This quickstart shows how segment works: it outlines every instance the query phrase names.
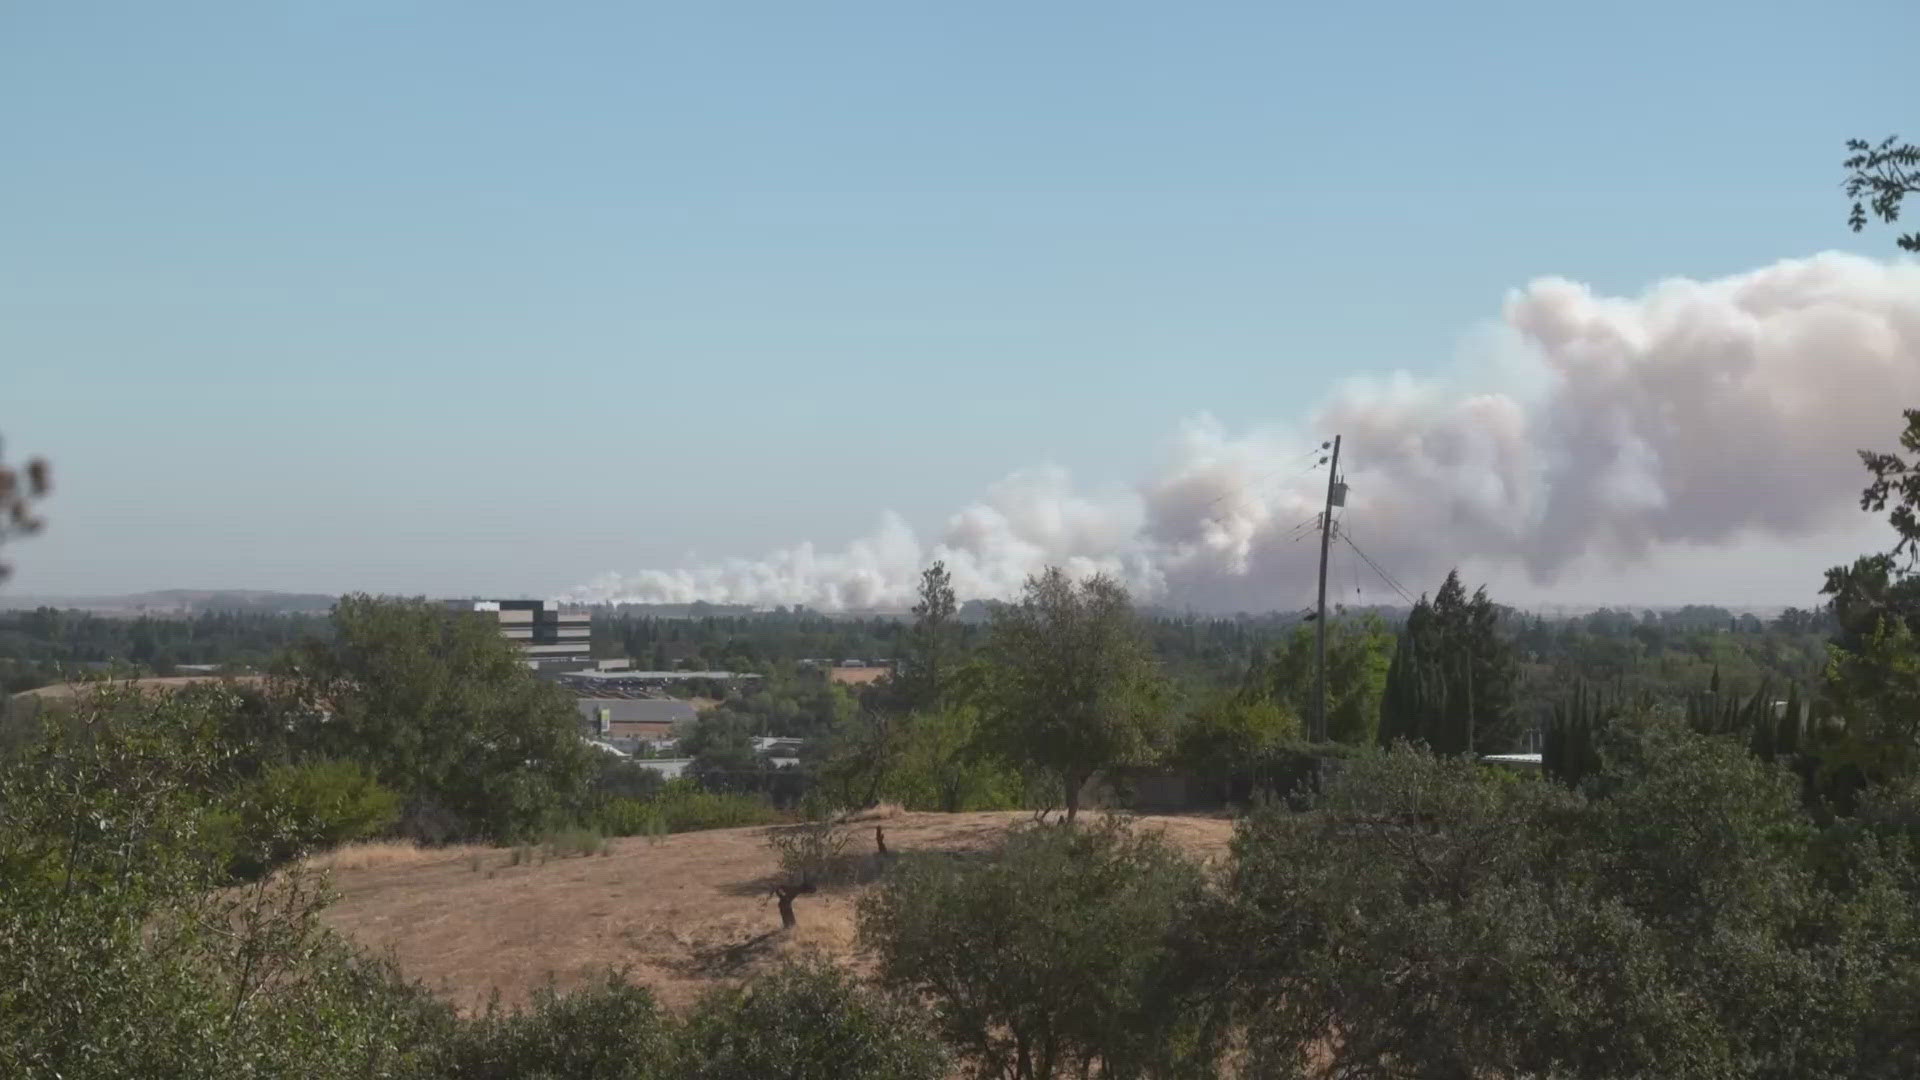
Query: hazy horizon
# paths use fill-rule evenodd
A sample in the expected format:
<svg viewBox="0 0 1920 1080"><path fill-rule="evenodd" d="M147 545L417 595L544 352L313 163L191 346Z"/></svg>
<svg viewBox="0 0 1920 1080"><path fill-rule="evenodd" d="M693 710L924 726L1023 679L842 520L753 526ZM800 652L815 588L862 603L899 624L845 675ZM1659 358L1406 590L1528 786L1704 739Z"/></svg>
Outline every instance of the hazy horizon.
<svg viewBox="0 0 1920 1080"><path fill-rule="evenodd" d="M1147 602L1206 610L1291 610L1312 597L1315 544L1299 532L1325 490L1314 447L1342 433L1350 538L1408 592L1431 592L1450 565L1515 607L1812 606L1826 568L1888 545L1885 523L1858 510L1859 448L1891 448L1904 406L1920 405L1920 269L1881 228L1851 235L1840 188L1843 139L1899 132L1917 8L1893 0L1831 6L1630 3L1579 12L1483 4L1285 11L1263 5L752 9L594 9L561 16L471 5L12 9L0 15L0 133L14 153L0 183L8 215L0 261L0 434L9 460L44 454L56 470L44 535L6 545L7 595L87 596L191 588L898 606L930 558L953 564L964 595L1005 595L1044 563L1117 573ZM1329 601L1396 602L1397 592L1348 544L1335 544Z"/></svg>

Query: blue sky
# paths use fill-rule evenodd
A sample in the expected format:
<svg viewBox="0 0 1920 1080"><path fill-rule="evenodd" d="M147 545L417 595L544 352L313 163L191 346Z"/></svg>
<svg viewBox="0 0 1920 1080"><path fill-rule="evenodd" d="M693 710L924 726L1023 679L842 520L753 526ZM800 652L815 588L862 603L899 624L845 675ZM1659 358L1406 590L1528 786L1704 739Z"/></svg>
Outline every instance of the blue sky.
<svg viewBox="0 0 1920 1080"><path fill-rule="evenodd" d="M1053 461L1091 485L1134 482L1184 418L1208 412L1233 429L1296 421L1347 374L1441 370L1515 286L1554 273L1626 294L1668 275L1716 276L1830 248L1890 255L1890 235L1846 233L1838 163L1843 139L1911 128L1918 9L1906 0L1838 3L1382 4L79 4L0 5L0 427L9 457L47 454L60 480L44 537L9 547L16 593L92 593L163 587L550 593L602 572L757 552L798 539L844 542L889 508L928 528L1010 469Z"/></svg>

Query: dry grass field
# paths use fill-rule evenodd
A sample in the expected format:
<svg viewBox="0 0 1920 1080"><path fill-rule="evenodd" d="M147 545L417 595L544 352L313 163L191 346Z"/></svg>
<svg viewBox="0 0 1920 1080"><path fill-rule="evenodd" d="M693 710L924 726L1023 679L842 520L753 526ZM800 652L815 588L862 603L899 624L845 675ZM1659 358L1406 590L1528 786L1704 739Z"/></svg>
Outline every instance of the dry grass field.
<svg viewBox="0 0 1920 1080"><path fill-rule="evenodd" d="M787 934L766 894L776 860L765 844L766 828L755 827L614 840L605 855L528 859L511 849L472 847L420 849L394 844L355 845L315 861L330 868L340 899L327 913L328 922L365 946L395 955L403 970L463 1009L482 1005L496 989L506 1003L519 1003L548 980L565 989L609 968L623 969L672 1007L683 1007L713 984L739 979L796 950L814 950L856 966L854 912L858 884L797 900L798 928ZM967 851L988 845L1024 813L900 813L858 823L850 852L873 853L873 825L883 825L891 851ZM1231 822L1205 818L1148 817L1142 824L1164 830L1177 842L1205 858L1224 854Z"/></svg>

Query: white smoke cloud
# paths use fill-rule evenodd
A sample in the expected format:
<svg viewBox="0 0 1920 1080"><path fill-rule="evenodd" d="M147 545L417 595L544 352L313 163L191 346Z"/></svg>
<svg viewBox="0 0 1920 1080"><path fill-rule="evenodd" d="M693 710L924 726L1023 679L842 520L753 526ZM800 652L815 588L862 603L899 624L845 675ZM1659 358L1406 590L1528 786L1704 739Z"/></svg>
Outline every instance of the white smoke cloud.
<svg viewBox="0 0 1920 1080"><path fill-rule="evenodd" d="M1343 524L1369 553L1417 590L1447 565L1514 566L1546 585L1582 559L1632 566L1663 545L1726 545L1753 536L1789 540L1814 534L1854 507L1862 477L1855 449L1890 443L1901 407L1920 404L1920 266L1829 253L1712 281L1670 280L1635 298L1605 297L1567 279L1543 278L1508 296L1503 317L1509 346L1484 365L1499 385L1465 388L1399 373L1347 382L1297 430L1344 434L1343 472L1352 487ZM871 536L826 554L805 542L760 560L603 576L576 591L574 599L601 602L800 604L827 610L902 608L911 603L921 567L944 559L962 597L1005 597L1046 564L1117 575L1145 599L1208 610L1251 610L1298 603L1314 569L1310 527L1327 482L1304 435L1279 429L1236 436L1203 417L1184 425L1161 472L1127 492L1079 494L1063 469L1042 468L1009 475L925 540L890 513Z"/></svg>

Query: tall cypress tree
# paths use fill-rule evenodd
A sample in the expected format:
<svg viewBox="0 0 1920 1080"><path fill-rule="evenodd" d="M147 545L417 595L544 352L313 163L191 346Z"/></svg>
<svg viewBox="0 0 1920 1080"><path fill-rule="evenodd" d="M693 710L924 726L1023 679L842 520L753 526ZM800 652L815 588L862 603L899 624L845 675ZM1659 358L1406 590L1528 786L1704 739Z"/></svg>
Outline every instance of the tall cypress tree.
<svg viewBox="0 0 1920 1080"><path fill-rule="evenodd" d="M1511 738L1517 670L1511 645L1499 632L1498 611L1482 588L1469 597L1456 571L1450 572L1430 604L1423 596L1410 614L1390 668L1382 704L1381 743L1402 739L1424 743L1438 753L1452 754L1501 746Z"/></svg>

